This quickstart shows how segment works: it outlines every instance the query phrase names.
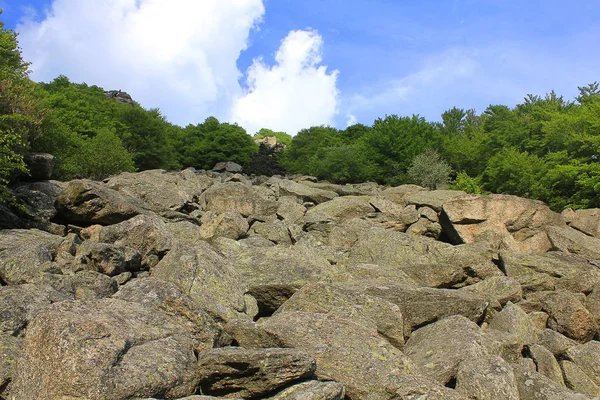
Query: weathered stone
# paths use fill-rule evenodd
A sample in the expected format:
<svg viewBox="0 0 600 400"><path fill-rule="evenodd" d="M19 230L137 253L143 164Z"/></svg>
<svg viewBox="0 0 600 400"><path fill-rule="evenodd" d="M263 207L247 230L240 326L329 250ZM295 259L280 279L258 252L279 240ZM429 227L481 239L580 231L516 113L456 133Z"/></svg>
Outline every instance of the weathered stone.
<svg viewBox="0 0 600 400"><path fill-rule="evenodd" d="M584 344L571 347L565 352L568 359L577 365L596 385L600 386L600 342L596 341L591 341Z"/></svg>
<svg viewBox="0 0 600 400"><path fill-rule="evenodd" d="M276 244L287 245L292 245L292 240L285 222L281 220L277 219L272 221L262 222L255 222L249 231L255 233L271 241Z"/></svg>
<svg viewBox="0 0 600 400"><path fill-rule="evenodd" d="M529 312L528 314L534 328L539 332L544 331L546 328L549 317L547 313L540 311Z"/></svg>
<svg viewBox="0 0 600 400"><path fill-rule="evenodd" d="M248 286L242 276L231 265L206 242L200 241L192 245L185 243L177 243L168 253L151 271L152 277L175 283L187 294L214 318L220 321L226 321L241 316L245 309L244 295L247 291Z"/></svg>
<svg viewBox="0 0 600 400"><path fill-rule="evenodd" d="M297 290L308 282L322 280L332 273L333 268L325 258L312 248L305 246L295 246L290 248L276 247L257 248L245 246L233 241L221 240L216 242L217 248L226 255L229 261L233 266L243 277L249 286L248 292L258 300L261 316L269 315L274 311Z"/></svg>
<svg viewBox="0 0 600 400"><path fill-rule="evenodd" d="M502 275L501 271L492 263L489 251L477 245L454 246L427 238L376 228L371 228L358 233L358 239L355 245L349 250L347 265L353 265L365 263L397 268L402 270L421 286L446 288L451 287L460 287L477 282L488 277Z"/></svg>
<svg viewBox="0 0 600 400"><path fill-rule="evenodd" d="M268 333L263 327L252 321L247 319L235 319L226 323L223 328L225 332L231 336L234 341L242 347L247 348L271 348L284 347L282 342L273 335Z"/></svg>
<svg viewBox="0 0 600 400"><path fill-rule="evenodd" d="M592 339L598 331L598 327L591 314L580 301L577 296L571 293L562 291L558 291L546 295L543 299L543 310L549 314L548 327L561 333L579 342L584 343Z"/></svg>
<svg viewBox="0 0 600 400"><path fill-rule="evenodd" d="M527 369L520 365L513 364L513 368L518 387L521 400L593 400L594 398L587 395L575 393L568 389L554 382L538 372Z"/></svg>
<svg viewBox="0 0 600 400"><path fill-rule="evenodd" d="M479 241L487 241L496 248L535 253L543 253L549 250L552 246L545 231L548 226L564 226L564 222L559 214L553 212L542 202L506 195L491 195L487 196L469 195L450 200L444 204L440 220L441 224L453 243L471 243Z"/></svg>
<svg viewBox="0 0 600 400"><path fill-rule="evenodd" d="M46 273L38 275L33 282L39 285L49 286L63 295L73 300L95 300L112 296L118 289L117 282L106 275L95 271L87 271L83 270L73 274L66 275Z"/></svg>
<svg viewBox="0 0 600 400"><path fill-rule="evenodd" d="M139 252L142 256L142 265L149 268L153 266L163 257L176 241L168 226L178 224L166 224L160 217L153 215L140 215L118 224L108 226L104 227L96 225L82 230L81 236L87 239L103 243L110 243L120 246L133 248Z"/></svg>
<svg viewBox="0 0 600 400"><path fill-rule="evenodd" d="M547 233L552 245L552 248L558 250L568 253L578 254L594 260L600 260L600 239L592 237L570 227L552 226L554 227L548 227Z"/></svg>
<svg viewBox="0 0 600 400"><path fill-rule="evenodd" d="M404 344L402 312L398 306L383 299L370 296L342 285L336 284L329 284L322 282L315 282L306 285L298 291L277 310L276 314L291 311L303 311L330 314L348 318L360 323L362 321L369 325L375 325L379 333L397 347L401 349Z"/></svg>
<svg viewBox="0 0 600 400"><path fill-rule="evenodd" d="M317 379L332 379L343 384L346 389L347 399L391 399L395 396L388 391L389 386L388 382L393 382L395 377L406 375L419 375L420 369L398 350L378 335L375 327L368 327L348 319L326 314L299 312L287 312L260 320L259 324L269 333L277 337L285 346L303 349L316 359L317 365L315 373Z"/></svg>
<svg viewBox="0 0 600 400"><path fill-rule="evenodd" d="M297 349L245 349L237 347L204 350L198 354L198 365L196 374L199 379L199 386L202 394L247 398L261 397L292 383L299 380L312 377L316 367L315 362L305 351Z"/></svg>
<svg viewBox="0 0 600 400"><path fill-rule="evenodd" d="M562 369L565 383L568 388L578 393L582 393L600 397L600 387L594 381L589 378L581 368L574 363L567 360L561 360L560 365Z"/></svg>
<svg viewBox="0 0 600 400"><path fill-rule="evenodd" d="M576 210L570 223L571 227L580 231L587 235L595 237L600 239L600 208L594 208L592 209L586 209Z"/></svg>
<svg viewBox="0 0 600 400"><path fill-rule="evenodd" d="M57 215L57 210L55 206L55 202L61 192L66 188L67 184L56 181L44 181L42 182L32 182L20 184L12 190L15 196L25 208L30 216L36 221L48 222Z"/></svg>
<svg viewBox="0 0 600 400"><path fill-rule="evenodd" d="M304 184L286 180L281 180L278 184L279 194L285 196L295 196L305 202L312 202L316 204L326 202L338 197L338 194L332 191L315 188L305 185Z"/></svg>
<svg viewBox="0 0 600 400"><path fill-rule="evenodd" d="M187 205L196 202L203 191L210 187L215 181L205 175L198 175L189 170L184 170L180 172L167 172L163 170L147 170L136 173L122 173L107 180L106 184L109 188L117 190L122 193L138 199L148 205L153 211L158 212L169 210L181 210Z"/></svg>
<svg viewBox="0 0 600 400"><path fill-rule="evenodd" d="M98 302L63 302L51 305L33 319L27 330L12 387L15 398L24 399L63 399L67 398L106 399L122 399L160 395L169 398L176 398L192 394L195 386L194 371L196 361L193 351L193 341L183 333L186 329L172 318L151 308L146 308L140 304L112 299L105 299Z"/></svg>
<svg viewBox="0 0 600 400"><path fill-rule="evenodd" d="M579 258L566 256L562 254L552 253L542 254L531 254L516 252L505 251L500 253L500 262L509 277L513 278L520 282L524 292L540 291L547 290L554 290L559 286L564 285L564 281L577 281L581 276L592 272L597 273L597 268L585 260Z"/></svg>
<svg viewBox="0 0 600 400"><path fill-rule="evenodd" d="M319 204L307 211L303 219L304 227L307 231L313 230L330 231L332 226L346 220L354 218L363 218L376 210L370 205L369 197L365 196L345 196L335 198L329 201Z"/></svg>
<svg viewBox="0 0 600 400"><path fill-rule="evenodd" d="M512 367L500 357L477 357L475 358L467 358L459 364L456 379L456 387L457 391L465 393L469 399L495 399L520 400L518 388Z"/></svg>
<svg viewBox="0 0 600 400"><path fill-rule="evenodd" d="M87 240L78 247L76 256L79 263L85 265L87 269L98 271L110 276L115 276L126 271L137 271L141 269L142 256L134 249L107 243L103 243Z"/></svg>
<svg viewBox="0 0 600 400"><path fill-rule="evenodd" d="M57 199L57 205L58 215L69 222L87 225L96 224L108 225L118 223L129 219L137 215L150 213L149 206L145 203L135 198L107 187L100 183L88 180L75 180L70 182Z"/></svg>
<svg viewBox="0 0 600 400"><path fill-rule="evenodd" d="M410 336L412 331L426 325L448 316L461 315L474 322L480 321L484 314L488 304L484 297L474 294L461 292L456 290L426 288L400 284L377 284L365 282L361 283L347 284L348 287L366 294L382 298L398 305L404 318L405 337Z"/></svg>
<svg viewBox="0 0 600 400"><path fill-rule="evenodd" d="M306 212L306 208L301 204L295 196L281 196L278 200L277 216L279 217L288 224L294 224L304 216Z"/></svg>
<svg viewBox="0 0 600 400"><path fill-rule="evenodd" d="M8 393L6 393L8 385L13 380L16 366L16 361L20 352L22 339L5 333L0 333L0 398L10 398Z"/></svg>
<svg viewBox="0 0 600 400"><path fill-rule="evenodd" d="M32 229L30 230L0 230L0 281L10 285L31 282L39 273L46 272L60 272L52 262L59 246L63 240L62 237L50 234L39 230Z"/></svg>
<svg viewBox="0 0 600 400"><path fill-rule="evenodd" d="M120 288L113 298L142 304L146 307L153 307L177 319L180 324L186 326L195 341L195 350L203 350L213 348L222 343L222 329L209 315L174 283L168 282L153 278L137 279Z"/></svg>
<svg viewBox="0 0 600 400"><path fill-rule="evenodd" d="M403 207L405 207L407 204L405 200L406 197L418 192L428 190L420 186L414 185L400 185L402 186L388 188L380 192L377 196L391 201Z"/></svg>
<svg viewBox="0 0 600 400"><path fill-rule="evenodd" d="M591 293L587 294L585 305L586 309L590 312L596 323L596 325L600 327L600 283L593 286Z"/></svg>
<svg viewBox="0 0 600 400"><path fill-rule="evenodd" d="M21 284L23 285L7 286L0 287L0 334L8 334L12 336L17 336L22 334L29 322L38 311L55 302L67 300L69 299L47 286L42 287L31 284Z"/></svg>
<svg viewBox="0 0 600 400"><path fill-rule="evenodd" d="M561 368L554 356L548 349L540 345L530 345L528 349L529 356L534 360L538 372L561 386L565 386L565 385Z"/></svg>
<svg viewBox="0 0 600 400"><path fill-rule="evenodd" d="M473 322L462 316L457 315L448 317L419 329L413 332L410 338L406 343L403 351L414 362L422 367L430 377L444 385L456 378L460 363L465 360L483 357L487 355L487 351L483 343L483 339L480 332L480 328Z"/></svg>
<svg viewBox="0 0 600 400"><path fill-rule="evenodd" d="M407 204L411 204L420 207L426 206L432 209L436 212L441 212L444 204L452 200L466 196L468 193L458 190L434 190L432 191L427 190L423 191L419 191L409 195L404 198Z"/></svg>
<svg viewBox="0 0 600 400"><path fill-rule="evenodd" d="M385 267L373 264L356 264L358 265L344 266L343 271L333 277L333 280L337 282L367 282L387 284L390 283L397 283L418 286L416 282L411 278L402 270L397 268Z"/></svg>
<svg viewBox="0 0 600 400"><path fill-rule="evenodd" d="M342 384L335 382L331 382L308 381L290 387L267 399L272 400L343 400L345 395L344 387Z"/></svg>
<svg viewBox="0 0 600 400"><path fill-rule="evenodd" d="M24 153L23 159L29 171L28 179L33 180L49 180L53 174L54 168L56 164L56 159L53 155L46 153Z"/></svg>
<svg viewBox="0 0 600 400"><path fill-rule="evenodd" d="M234 239L238 239L246 235L249 227L247 221L237 211L228 211L220 214L215 212L209 211L202 216L202 225L199 230L198 234L202 240L212 239L216 237L224 237Z"/></svg>
<svg viewBox="0 0 600 400"><path fill-rule="evenodd" d="M223 184L215 184L205 191L200 197L200 201L205 211L213 211L220 213L235 211L245 217L250 217L254 219L263 221L275 218L278 207L278 205L275 201L262 198L252 187L236 182L230 182Z"/></svg>
<svg viewBox="0 0 600 400"><path fill-rule="evenodd" d="M460 291L477 293L490 299L491 303L496 303L499 305L503 306L510 301L514 303L519 302L522 298L522 291L521 286L517 280L504 276L492 276L478 283L460 289Z"/></svg>
<svg viewBox="0 0 600 400"><path fill-rule="evenodd" d="M527 345L536 343L537 339L537 334L529 317L519 306L509 302L502 311L493 317L489 324L490 328L515 334L521 343Z"/></svg>
<svg viewBox="0 0 600 400"><path fill-rule="evenodd" d="M219 162L214 166L212 170L218 172L224 172L222 171L237 173L242 172L243 169L242 166L234 162L230 161L225 161L227 162Z"/></svg>
<svg viewBox="0 0 600 400"><path fill-rule="evenodd" d="M551 351L555 357L559 358L563 358L567 350L571 347L578 345L577 342L551 329L548 328L538 333L538 344L542 345Z"/></svg>
<svg viewBox="0 0 600 400"><path fill-rule="evenodd" d="M482 342L490 355L494 356L498 355L506 361L510 363L514 363L521 359L522 359L522 353L524 346L515 334L490 328L489 328L479 330L482 337Z"/></svg>
<svg viewBox="0 0 600 400"><path fill-rule="evenodd" d="M440 224L436 222L432 222L426 218L420 218L417 222L411 225L406 231L406 233L416 235L424 236L432 238L437 239L441 236L442 232L442 228Z"/></svg>
<svg viewBox="0 0 600 400"><path fill-rule="evenodd" d="M128 282L133 278L133 273L132 273L128 271L113 277L113 279L117 284L120 287L124 285Z"/></svg>

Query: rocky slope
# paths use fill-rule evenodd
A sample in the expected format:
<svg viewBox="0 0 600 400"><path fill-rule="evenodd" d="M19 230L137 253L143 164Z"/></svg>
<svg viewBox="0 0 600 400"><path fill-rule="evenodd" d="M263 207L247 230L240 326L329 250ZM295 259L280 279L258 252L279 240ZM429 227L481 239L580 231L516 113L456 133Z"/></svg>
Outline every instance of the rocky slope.
<svg viewBox="0 0 600 400"><path fill-rule="evenodd" d="M224 164L215 171L148 171L122 174L100 182L81 180L64 183L49 181L25 183L14 189L34 217L24 222L4 209L0 223L21 229L0 229L0 399L208 399L213 398L322 400L345 399L591 399L600 397L600 222L597 209L554 213L541 202L503 195L477 196L455 191L429 191L414 185L386 188L375 184L335 185L300 176L295 179L252 177L226 171L232 167Z"/></svg>

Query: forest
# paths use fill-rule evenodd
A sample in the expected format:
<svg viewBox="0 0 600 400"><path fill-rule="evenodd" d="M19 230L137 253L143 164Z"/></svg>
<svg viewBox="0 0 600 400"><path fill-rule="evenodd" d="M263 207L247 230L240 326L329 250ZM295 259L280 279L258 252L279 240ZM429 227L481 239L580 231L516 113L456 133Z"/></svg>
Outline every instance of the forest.
<svg viewBox="0 0 600 400"><path fill-rule="evenodd" d="M278 153L258 146L242 127L207 116L202 123L181 127L173 124L157 109L145 109L139 104L121 104L106 96L102 87L74 82L62 75L47 83L37 83L29 79L29 65L22 57L16 33L0 24L0 203L9 204L13 201L9 188L18 176L27 173L22 154L29 152L48 152L57 158L54 179L67 180L78 178L101 179L120 172L153 169L177 170L182 168L211 169L218 161L234 161L244 166L247 173L266 174L306 174L335 183L352 183L370 181L392 185L415 183L430 187L448 187L474 193L505 193L545 201L554 209L600 207L600 89L597 81L579 88L579 96L569 101L553 91L545 95L528 95L517 106L491 105L479 115L475 110L453 108L441 114L441 121L429 121L417 115L409 116L387 115L377 119L370 126L358 124L342 129L325 126L314 126L302 130L293 136L263 128L254 137L275 136L286 148Z"/></svg>

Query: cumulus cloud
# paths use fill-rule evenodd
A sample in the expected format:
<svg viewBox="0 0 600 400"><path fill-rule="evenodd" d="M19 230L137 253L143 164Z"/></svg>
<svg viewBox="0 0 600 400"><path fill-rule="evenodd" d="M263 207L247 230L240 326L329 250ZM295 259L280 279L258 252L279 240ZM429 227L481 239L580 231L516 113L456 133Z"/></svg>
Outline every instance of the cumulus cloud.
<svg viewBox="0 0 600 400"><path fill-rule="evenodd" d="M48 14L39 22L29 20L17 27L24 58L32 63L32 79L40 81L50 81L62 73L77 83L83 81L110 89L121 89L128 92L145 107L159 107L171 121L181 124L201 121L209 115L225 118L229 115L232 99L242 92L237 80L242 76L235 64L240 54L246 48L250 31L260 22L265 10L261 0L55 0Z"/></svg>
<svg viewBox="0 0 600 400"><path fill-rule="evenodd" d="M283 39L275 57L275 65L267 66L261 58L255 59L247 72L247 91L236 98L233 105L231 120L237 122L251 134L262 128L267 128L277 131L283 131L293 135L301 129L316 125L333 124L336 113L339 94L336 86L338 70L327 72L327 66L322 65L323 38L315 30L299 30L291 32Z"/></svg>

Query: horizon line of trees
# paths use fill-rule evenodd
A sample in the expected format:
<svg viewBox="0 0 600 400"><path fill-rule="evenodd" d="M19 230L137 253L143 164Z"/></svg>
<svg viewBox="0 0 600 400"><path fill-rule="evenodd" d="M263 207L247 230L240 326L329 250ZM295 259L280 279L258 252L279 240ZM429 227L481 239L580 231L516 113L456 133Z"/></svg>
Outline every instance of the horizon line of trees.
<svg viewBox="0 0 600 400"><path fill-rule="evenodd" d="M443 113L441 122L430 122L417 115L409 116L387 115L374 121L372 125L356 124L343 129L326 126L314 126L300 131L293 137L285 133L262 128L253 138L241 127L209 117L202 123L179 127L168 122L158 109L145 110L140 104L121 104L107 97L101 87L75 83L62 75L47 83L35 83L29 79L28 64L22 58L15 31L5 29L0 20L0 204L10 204L12 200L8 187L16 175L26 171L23 154L30 151L51 153L57 158L56 179L67 180L78 178L100 179L119 172L153 169L175 170L184 168L211 169L218 161L235 161L246 167L246 172L261 174L306 174L337 183L353 183L372 181L384 184L420 183L432 188L452 181L452 187L475 193L491 192L512 194L546 201L553 209L600 207L600 90L597 82L579 88L579 97L569 102L553 91L543 96L527 95L522 103L511 108L503 105L490 105L482 114L455 107ZM276 151L256 144L253 139L274 135L284 146Z"/></svg>

